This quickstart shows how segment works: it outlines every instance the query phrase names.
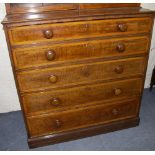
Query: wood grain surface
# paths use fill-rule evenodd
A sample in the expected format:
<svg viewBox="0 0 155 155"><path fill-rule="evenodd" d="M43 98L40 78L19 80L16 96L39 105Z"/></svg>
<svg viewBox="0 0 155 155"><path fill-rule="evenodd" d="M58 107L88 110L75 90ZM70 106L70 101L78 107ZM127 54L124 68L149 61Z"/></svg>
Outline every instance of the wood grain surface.
<svg viewBox="0 0 155 155"><path fill-rule="evenodd" d="M154 11L139 8L140 4L117 3L111 4L78 4L46 4L42 3L34 4L14 4L6 4L7 14L3 22L13 71L20 101L27 130L28 138L28 143L30 147L36 147L85 137L139 125L139 113L146 72L152 33Z"/></svg>
<svg viewBox="0 0 155 155"><path fill-rule="evenodd" d="M151 18L150 18L144 17L146 18L133 18L106 20L100 20L83 22L76 22L53 24L36 25L30 26L18 27L11 29L10 27L9 32L10 41L12 45L29 44L34 43L32 44L43 42L50 42L64 40L77 39L84 38L88 38L106 36L121 35L123 36L128 34L149 33L151 30L151 25L152 21ZM50 33L51 33L49 38L49 34L45 33L48 31ZM119 26L120 24L122 28L118 28ZM123 28L126 27L125 31L124 32Z"/></svg>
<svg viewBox="0 0 155 155"><path fill-rule="evenodd" d="M139 54L147 53L149 45L149 36L141 36L137 37L119 38L118 38L99 40L86 41L80 42L76 42L60 44L51 45L38 47L24 48L18 48L13 50L13 55L15 66L17 70L20 69L30 68L40 66L45 66L55 64L59 64L68 62L72 62L89 59L96 58L107 58L121 56L127 56ZM48 60L48 54L49 52L53 52L53 59ZM123 49L122 51L120 46L124 46L124 51Z"/></svg>

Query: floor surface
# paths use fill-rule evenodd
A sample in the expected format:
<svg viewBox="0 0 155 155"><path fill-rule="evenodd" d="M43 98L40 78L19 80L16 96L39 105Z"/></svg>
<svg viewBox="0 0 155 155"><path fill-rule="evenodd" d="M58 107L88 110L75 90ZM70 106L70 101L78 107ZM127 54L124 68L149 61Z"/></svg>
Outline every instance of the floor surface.
<svg viewBox="0 0 155 155"><path fill-rule="evenodd" d="M33 149L29 149L27 143L26 137L26 133L21 112L21 111L14 112L2 114L0 114L0 150L21 150L25 151L25 150L56 151L88 151L92 150L97 151L109 151L118 150L122 151L139 150L155 150L155 87L152 92L149 92L148 89L144 91L141 110L140 113L140 119L141 117L140 125L137 127L132 128L114 132L100 135L82 139L68 142L61 143Z"/></svg>

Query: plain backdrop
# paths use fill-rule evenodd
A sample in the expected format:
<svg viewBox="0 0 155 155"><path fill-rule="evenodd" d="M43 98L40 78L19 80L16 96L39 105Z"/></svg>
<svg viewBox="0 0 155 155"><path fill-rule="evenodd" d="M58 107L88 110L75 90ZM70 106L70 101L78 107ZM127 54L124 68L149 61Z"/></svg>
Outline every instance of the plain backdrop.
<svg viewBox="0 0 155 155"><path fill-rule="evenodd" d="M8 112L13 111L20 110L20 106L17 94L14 80L10 62L9 57L7 46L3 29L2 25L0 23L0 113ZM152 71L153 68L155 64L155 25L154 27L152 41L150 54L148 66L146 79L145 84L145 88L147 88L149 87ZM6 13L5 9L5 5L2 3L0 3L0 21L2 21ZM151 3L147 4L148 3L142 3L141 5L142 7L150 9L155 10L155 3Z"/></svg>

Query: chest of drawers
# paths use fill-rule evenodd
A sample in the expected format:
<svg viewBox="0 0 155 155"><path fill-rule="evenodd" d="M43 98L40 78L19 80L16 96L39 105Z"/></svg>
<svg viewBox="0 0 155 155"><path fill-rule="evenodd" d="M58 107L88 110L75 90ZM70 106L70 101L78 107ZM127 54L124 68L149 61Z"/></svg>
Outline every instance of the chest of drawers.
<svg viewBox="0 0 155 155"><path fill-rule="evenodd" d="M144 84L151 39L154 12L140 8L138 4L44 4L6 4L7 14L3 22L5 32L6 36L14 75L28 136L28 143L31 148L85 137L135 126L139 124L139 113Z"/></svg>

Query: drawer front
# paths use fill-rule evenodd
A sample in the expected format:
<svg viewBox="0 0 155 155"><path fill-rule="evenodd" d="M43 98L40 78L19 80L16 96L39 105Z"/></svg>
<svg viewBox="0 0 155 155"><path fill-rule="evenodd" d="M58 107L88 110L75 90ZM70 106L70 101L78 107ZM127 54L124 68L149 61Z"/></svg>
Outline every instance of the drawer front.
<svg viewBox="0 0 155 155"><path fill-rule="evenodd" d="M104 58L116 56L122 56L138 54L145 53L148 51L148 47L149 39L146 35L142 37L137 37L121 38L113 39L101 40L82 42L67 44L62 44L50 46L40 47L38 48L20 49L13 50L13 56L15 64L16 69L20 69L45 65L49 65L64 62L70 61L74 62L76 60L80 60L92 58Z"/></svg>
<svg viewBox="0 0 155 155"><path fill-rule="evenodd" d="M94 82L98 80L106 80L119 78L133 76L138 75L142 75L144 71L145 58L141 57L142 58L131 58L127 59L110 61L85 64L69 66L55 68L51 68L35 70L23 72L18 73L18 80L20 88L21 91L25 92L32 91L41 90L49 88L53 88L66 86L79 84L90 83Z"/></svg>
<svg viewBox="0 0 155 155"><path fill-rule="evenodd" d="M108 36L119 35L123 35L141 33L147 33L151 31L152 23L152 22L151 18L147 17L143 18L133 18L119 19L105 20L101 20L82 22L71 22L65 23L49 24L39 25L27 26L15 28L10 29L9 32L10 41L12 45L27 44L45 42L61 41L73 39L88 38L95 37Z"/></svg>
<svg viewBox="0 0 155 155"><path fill-rule="evenodd" d="M66 109L75 107L79 107L89 105L98 104L96 103L102 101L115 100L125 98L125 99L130 97L131 98L135 96L139 96L141 92L142 83L142 79L137 78L139 79L126 80L114 82L106 83L101 83L92 85L77 87L66 89L57 90L53 90L45 92L36 93L24 94L22 97L24 108L27 115L33 115L46 113L49 111L61 111L65 108Z"/></svg>
<svg viewBox="0 0 155 155"><path fill-rule="evenodd" d="M28 117L27 120L30 133L30 137L52 134L65 131L86 127L99 124L105 123L109 123L113 121L136 117L138 113L139 102L138 98L137 100L126 101L126 102L112 104L107 106L103 105L78 109L60 113L58 114L54 114L42 115L34 117Z"/></svg>

